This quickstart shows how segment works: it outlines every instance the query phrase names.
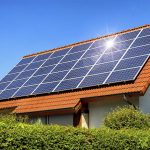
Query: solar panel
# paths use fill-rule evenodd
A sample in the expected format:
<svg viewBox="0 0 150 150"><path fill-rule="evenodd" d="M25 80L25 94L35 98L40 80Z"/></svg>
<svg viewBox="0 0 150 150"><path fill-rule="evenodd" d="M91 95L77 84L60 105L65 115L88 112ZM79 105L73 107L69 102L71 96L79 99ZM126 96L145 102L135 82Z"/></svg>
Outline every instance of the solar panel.
<svg viewBox="0 0 150 150"><path fill-rule="evenodd" d="M80 88L104 85L114 83L130 81L134 81L137 76L148 59L150 54L150 28L145 28L147 29L143 29L121 34L107 38L98 39L92 42L82 44L61 50L50 52L46 52L43 54L39 54L36 56L31 56L23 59L3 78L0 82L0 99L6 99L26 96L56 92L76 89ZM105 46L109 40L114 41L114 45L110 47Z"/></svg>

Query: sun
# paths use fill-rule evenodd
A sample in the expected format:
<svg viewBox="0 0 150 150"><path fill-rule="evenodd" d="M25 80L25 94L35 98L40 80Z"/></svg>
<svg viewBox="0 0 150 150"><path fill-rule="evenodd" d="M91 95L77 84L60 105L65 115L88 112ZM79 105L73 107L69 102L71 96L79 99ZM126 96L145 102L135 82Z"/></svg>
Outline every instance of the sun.
<svg viewBox="0 0 150 150"><path fill-rule="evenodd" d="M108 49L114 46L114 41L110 40L109 39L106 43L106 46Z"/></svg>

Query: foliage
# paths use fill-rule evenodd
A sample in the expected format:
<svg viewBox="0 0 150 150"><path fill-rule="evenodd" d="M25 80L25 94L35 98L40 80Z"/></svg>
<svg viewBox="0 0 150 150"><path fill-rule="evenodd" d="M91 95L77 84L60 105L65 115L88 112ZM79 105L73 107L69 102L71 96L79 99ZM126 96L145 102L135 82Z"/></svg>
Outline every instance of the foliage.
<svg viewBox="0 0 150 150"><path fill-rule="evenodd" d="M8 118L10 117L6 117L6 122L4 118L0 119L0 150L60 150L58 149L63 150L61 149L68 150L94 150L98 149L117 150L129 149L144 150L148 150L150 147L150 129L144 130L131 129L113 130L109 128L89 129L78 128L58 126L57 125L53 126L39 124L35 124L31 125L26 123L21 123L17 121L12 116L12 122L11 120L9 121L14 123L9 123L8 122ZM10 125L8 126L7 127L7 122Z"/></svg>
<svg viewBox="0 0 150 150"><path fill-rule="evenodd" d="M111 128L112 129L120 129L124 128L128 129L132 128L139 129L145 129L150 128L150 116L143 113L138 110L133 108L134 107L128 106L123 106L125 107L120 107L116 108L113 112L108 113L108 114L105 119L104 121L104 125L107 127Z"/></svg>

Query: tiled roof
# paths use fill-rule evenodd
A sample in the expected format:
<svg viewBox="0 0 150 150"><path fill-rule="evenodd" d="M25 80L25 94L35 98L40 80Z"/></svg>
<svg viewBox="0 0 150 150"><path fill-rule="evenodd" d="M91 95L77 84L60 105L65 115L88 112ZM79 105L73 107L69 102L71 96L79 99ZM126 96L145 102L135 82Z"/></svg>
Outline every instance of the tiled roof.
<svg viewBox="0 0 150 150"><path fill-rule="evenodd" d="M3 101L0 102L0 109L10 108L14 107L13 113L21 113L36 112L48 110L57 110L64 109L68 108L73 110L74 111L79 107L80 103L80 99L85 98L99 96L105 96L118 94L129 93L138 93L142 96L146 91L150 83L150 59L149 59L138 76L134 82L128 83L123 83L115 85L109 85L104 87L100 87L88 89L82 89L78 91L67 92L54 94L42 96L23 98L17 100Z"/></svg>

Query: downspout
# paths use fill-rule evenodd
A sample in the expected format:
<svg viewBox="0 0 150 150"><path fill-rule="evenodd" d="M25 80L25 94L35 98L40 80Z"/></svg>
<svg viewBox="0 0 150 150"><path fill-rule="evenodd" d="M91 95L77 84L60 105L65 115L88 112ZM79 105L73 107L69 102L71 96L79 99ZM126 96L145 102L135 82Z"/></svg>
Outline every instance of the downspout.
<svg viewBox="0 0 150 150"><path fill-rule="evenodd" d="M137 109L135 105L131 102L130 102L125 94L123 94L123 100L128 104L134 107L134 109Z"/></svg>

